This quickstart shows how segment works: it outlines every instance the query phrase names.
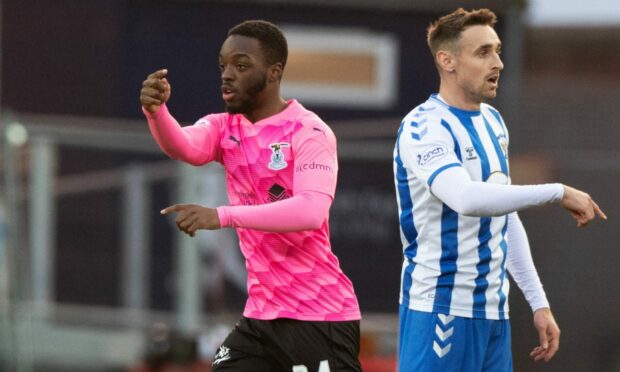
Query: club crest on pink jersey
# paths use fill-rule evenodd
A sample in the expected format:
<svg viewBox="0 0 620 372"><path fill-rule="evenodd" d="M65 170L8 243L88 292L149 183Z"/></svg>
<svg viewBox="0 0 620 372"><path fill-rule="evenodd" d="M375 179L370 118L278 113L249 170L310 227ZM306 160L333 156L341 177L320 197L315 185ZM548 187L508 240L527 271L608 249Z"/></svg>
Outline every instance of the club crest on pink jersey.
<svg viewBox="0 0 620 372"><path fill-rule="evenodd" d="M271 160L269 164L268 163L268 168L275 170L279 170L283 169L287 167L287 163L284 158L284 154L282 151L282 147L290 147L289 143L280 142L282 143L274 143L269 145L272 151Z"/></svg>

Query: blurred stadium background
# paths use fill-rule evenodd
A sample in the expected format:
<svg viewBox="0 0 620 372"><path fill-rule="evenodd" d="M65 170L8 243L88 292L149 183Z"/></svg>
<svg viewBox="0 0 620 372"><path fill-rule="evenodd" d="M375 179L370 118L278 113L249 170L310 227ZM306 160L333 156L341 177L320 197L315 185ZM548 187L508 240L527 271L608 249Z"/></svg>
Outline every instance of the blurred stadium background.
<svg viewBox="0 0 620 372"><path fill-rule="evenodd" d="M396 128L406 113L438 88L438 78L425 44L425 28L431 20L460 6L467 8L488 7L500 15L498 31L503 40L505 70L496 102L511 129L511 161L514 183L561 181L589 191L608 214L610 220L578 231L568 215L555 206L522 212L539 272L562 331L561 351L550 364L534 365L527 356L537 341L530 310L514 284L511 299L515 371L620 371L620 231L617 220L620 210L615 194L620 183L620 7L616 0L567 1L335 0L173 1L125 0L57 1L1 0L1 57L0 312L0 371L155 371L155 365L178 371L208 371L208 358L240 314L245 300L243 266L232 232L200 233L196 240L183 237L157 211L172 202L224 203L219 166L198 169L180 165L164 157L150 137L137 100L142 80L155 69L168 67L174 94L168 106L183 123L190 123L205 113L222 111L216 55L229 27L245 19L267 19L282 25L289 39L291 52L283 93L300 101L326 119L339 137L340 174L336 200L331 212L333 248L355 285L364 314L362 360L366 371L394 371L401 248L392 180L391 154Z"/></svg>

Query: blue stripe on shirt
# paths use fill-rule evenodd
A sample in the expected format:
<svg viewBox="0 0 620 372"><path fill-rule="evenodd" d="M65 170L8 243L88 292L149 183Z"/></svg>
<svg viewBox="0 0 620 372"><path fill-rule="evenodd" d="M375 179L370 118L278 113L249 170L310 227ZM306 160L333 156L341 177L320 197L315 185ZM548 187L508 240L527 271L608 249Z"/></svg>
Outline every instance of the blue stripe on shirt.
<svg viewBox="0 0 620 372"><path fill-rule="evenodd" d="M505 156L497 137L487 120L483 117L484 123L487 131L495 149L496 154L499 161L502 172L506 175L508 175L508 168L506 156Z"/></svg>
<svg viewBox="0 0 620 372"><path fill-rule="evenodd" d="M457 112L457 116L463 125L467 132L474 148L478 155L480 159L481 168L482 174L482 181L486 183L486 181L490 175L490 166L487 154L480 138L472 120L470 115L460 115L459 116Z"/></svg>
<svg viewBox="0 0 620 372"><path fill-rule="evenodd" d="M506 277L506 269L507 251L508 247L507 246L506 235L508 224L508 216L506 216L504 221L504 225L502 229L502 240L500 244L503 253L503 257L501 265L500 281L499 290L498 288L499 299L498 310L500 319L502 320L506 319L506 315L504 311L504 307L506 302L506 293L504 293L503 288L504 281Z"/></svg>
<svg viewBox="0 0 620 372"><path fill-rule="evenodd" d="M492 218L483 216L480 220L479 234L478 232L479 244L478 249L479 261L476 266L478 273L475 283L476 285L473 294L473 307L472 312L475 317L486 318L486 291L488 287L488 283L487 276L490 271L491 252L488 243L492 236L490 229ZM474 148L478 155L480 160L482 180L485 181L490 177L490 165L487 153L472 120L472 116L483 115L479 112L477 113L451 109L466 130Z"/></svg>
<svg viewBox="0 0 620 372"><path fill-rule="evenodd" d="M457 140L450 126L446 121L442 119L441 121L441 125L449 132L453 140L454 144L454 151L459 161L462 163L462 158L460 148Z"/></svg>
<svg viewBox="0 0 620 372"><path fill-rule="evenodd" d="M500 124L504 135L507 136L507 130L504 122L501 116L498 111L493 108L489 107L489 110L494 116Z"/></svg>
<svg viewBox="0 0 620 372"><path fill-rule="evenodd" d="M403 165L400 155L400 137L403 130L402 123L397 136L396 150L397 154L395 159L396 165L397 190L399 197L401 212L399 218L401 229L409 245L404 250L404 255L408 263L404 271L402 281L403 301L402 305L409 307L409 293L412 283L412 274L415 267L413 260L417 253L417 232L415 228L413 217L413 201L410 194L408 180L407 172Z"/></svg>
<svg viewBox="0 0 620 372"><path fill-rule="evenodd" d="M473 316L481 318L486 318L486 291L488 287L488 283L487 276L490 271L490 262L492 257L491 250L489 246L489 242L492 237L490 229L492 218L488 217L484 217L480 219L480 226L478 235L479 243L478 250L479 260L476 266L478 274L475 280L476 285L473 294Z"/></svg>
<svg viewBox="0 0 620 372"><path fill-rule="evenodd" d="M437 280L435 296L433 308L433 312L437 312L446 313L450 308L452 293L455 281L455 276L457 269L458 247L458 214L454 211L444 204L443 207L441 223L441 246L442 252L440 260L440 275Z"/></svg>

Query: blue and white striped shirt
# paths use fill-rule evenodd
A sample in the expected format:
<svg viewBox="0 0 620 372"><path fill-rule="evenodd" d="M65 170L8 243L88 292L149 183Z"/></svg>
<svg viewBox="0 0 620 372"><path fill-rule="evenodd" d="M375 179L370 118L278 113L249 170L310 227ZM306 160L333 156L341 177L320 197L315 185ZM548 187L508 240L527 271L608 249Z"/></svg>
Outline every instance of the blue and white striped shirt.
<svg viewBox="0 0 620 372"><path fill-rule="evenodd" d="M458 214L431 193L430 188L436 176L449 167L463 167L474 181L509 184L508 135L505 125L497 110L486 104L482 104L480 111L466 111L447 105L438 95L432 95L428 100L409 113L401 123L394 152L394 171L404 258L401 280L400 304L414 310L441 313L472 318L495 319L507 319L509 283L506 271L506 239L507 217L471 217Z"/></svg>

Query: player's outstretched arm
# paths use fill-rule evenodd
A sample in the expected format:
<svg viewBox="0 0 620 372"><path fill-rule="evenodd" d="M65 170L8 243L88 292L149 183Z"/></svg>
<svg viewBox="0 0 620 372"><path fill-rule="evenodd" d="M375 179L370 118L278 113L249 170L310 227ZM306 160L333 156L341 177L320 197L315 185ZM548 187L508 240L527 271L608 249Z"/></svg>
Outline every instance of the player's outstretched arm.
<svg viewBox="0 0 620 372"><path fill-rule="evenodd" d="M146 80L143 81L140 97L141 104L148 112L152 114L158 111L162 104L166 103L169 99L171 94L171 87L167 79L168 69L161 69L149 75Z"/></svg>
<svg viewBox="0 0 620 372"><path fill-rule="evenodd" d="M561 203L562 207L568 210L577 222L577 227L586 227L590 221L594 219L597 215L604 220L607 220L607 217L597 204L591 197L589 194L566 185L564 185L564 194Z"/></svg>
<svg viewBox="0 0 620 372"><path fill-rule="evenodd" d="M563 195L563 186L559 184L525 185L511 185L497 184L485 182L473 181L465 169L459 165L444 170L436 176L430 187L432 193L453 210L462 215L479 217L502 216L517 211L553 202L560 202Z"/></svg>
<svg viewBox="0 0 620 372"><path fill-rule="evenodd" d="M332 199L329 195L314 191L303 191L292 197L266 204L256 205L222 206L214 209L194 204L179 204L162 209L161 214L166 215L173 212L177 212L176 223L179 230L193 237L198 229L215 230L223 227L244 228L270 232L287 232L319 229L327 219Z"/></svg>
<svg viewBox="0 0 620 372"><path fill-rule="evenodd" d="M530 354L530 356L536 361L544 360L546 363L552 359L559 349L560 335L560 330L550 309L548 308L540 308L534 314L534 325L538 333L540 345L534 348Z"/></svg>
<svg viewBox="0 0 620 372"><path fill-rule="evenodd" d="M558 202L577 220L577 227L584 227L597 216L606 221L607 217L587 193L562 184L520 185L504 185L473 181L464 169L458 165L444 170L436 176L430 187L432 193L459 214L478 217L499 216L547 203Z"/></svg>

